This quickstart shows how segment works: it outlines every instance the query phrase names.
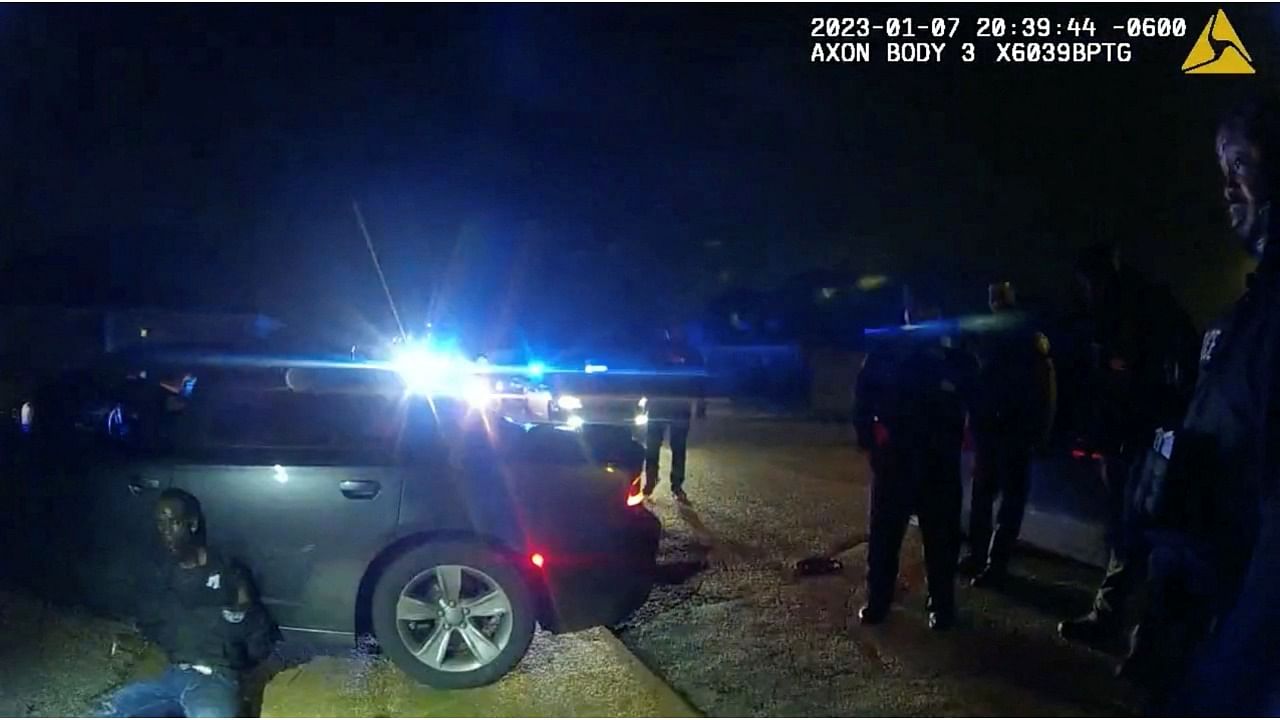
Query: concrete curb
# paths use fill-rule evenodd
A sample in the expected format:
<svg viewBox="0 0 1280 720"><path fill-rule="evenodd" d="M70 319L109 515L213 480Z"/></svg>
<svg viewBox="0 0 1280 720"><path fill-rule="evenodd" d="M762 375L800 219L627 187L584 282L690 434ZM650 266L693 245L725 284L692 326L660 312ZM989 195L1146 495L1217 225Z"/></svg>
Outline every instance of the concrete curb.
<svg viewBox="0 0 1280 720"><path fill-rule="evenodd" d="M705 717L705 715L695 708L666 681L654 672L611 631L606 629L600 635L603 641L610 646L611 651L637 675L645 686L654 690L657 695L654 699L664 713L663 717Z"/></svg>

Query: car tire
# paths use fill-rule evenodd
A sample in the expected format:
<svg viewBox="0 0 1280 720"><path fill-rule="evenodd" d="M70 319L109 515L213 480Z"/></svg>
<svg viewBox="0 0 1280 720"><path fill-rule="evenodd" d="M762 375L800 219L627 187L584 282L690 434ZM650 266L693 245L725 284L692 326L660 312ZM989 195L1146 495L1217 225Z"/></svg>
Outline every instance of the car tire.
<svg viewBox="0 0 1280 720"><path fill-rule="evenodd" d="M464 689L494 683L516 666L527 650L536 627L535 603L527 582L510 558L492 549L464 543L443 543L418 546L395 559L379 577L372 598L371 617L374 633L383 652L414 680L440 689ZM461 585L454 595L456 608L447 608L449 592L443 589L447 585ZM470 605L477 615L458 618L457 614ZM443 645L446 658L435 650ZM434 613L437 617L417 621ZM482 606L487 615L479 618Z"/></svg>

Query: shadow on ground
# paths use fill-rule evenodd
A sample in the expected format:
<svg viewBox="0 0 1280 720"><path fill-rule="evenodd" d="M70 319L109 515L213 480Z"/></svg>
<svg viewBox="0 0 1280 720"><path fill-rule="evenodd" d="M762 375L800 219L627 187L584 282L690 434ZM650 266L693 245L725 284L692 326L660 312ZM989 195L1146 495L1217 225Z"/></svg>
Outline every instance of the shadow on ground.
<svg viewBox="0 0 1280 720"><path fill-rule="evenodd" d="M689 580L707 568L707 561L679 561L668 563L662 563L657 566L655 577L655 583L659 585L679 585Z"/></svg>
<svg viewBox="0 0 1280 720"><path fill-rule="evenodd" d="M1054 581L1027 575L1010 574L999 591L1008 599L1044 614L1053 617L1069 618L1082 614L1092 601L1092 594L1086 589L1075 583Z"/></svg>

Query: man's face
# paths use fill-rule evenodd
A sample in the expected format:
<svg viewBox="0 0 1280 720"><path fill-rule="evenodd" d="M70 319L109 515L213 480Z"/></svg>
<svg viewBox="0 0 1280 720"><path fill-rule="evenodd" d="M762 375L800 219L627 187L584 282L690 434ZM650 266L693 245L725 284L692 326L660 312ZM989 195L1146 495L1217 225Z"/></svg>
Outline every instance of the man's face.
<svg viewBox="0 0 1280 720"><path fill-rule="evenodd" d="M185 509L182 503L170 500L165 500L157 503L154 515L161 541L166 550L173 555L180 556L193 546L195 541L198 519L187 517Z"/></svg>
<svg viewBox="0 0 1280 720"><path fill-rule="evenodd" d="M1224 180L1224 198L1227 204L1228 219L1233 232L1251 254L1260 255L1267 241L1267 217L1270 211L1271 192L1260 146L1238 132L1225 128L1219 132L1217 140L1217 156Z"/></svg>

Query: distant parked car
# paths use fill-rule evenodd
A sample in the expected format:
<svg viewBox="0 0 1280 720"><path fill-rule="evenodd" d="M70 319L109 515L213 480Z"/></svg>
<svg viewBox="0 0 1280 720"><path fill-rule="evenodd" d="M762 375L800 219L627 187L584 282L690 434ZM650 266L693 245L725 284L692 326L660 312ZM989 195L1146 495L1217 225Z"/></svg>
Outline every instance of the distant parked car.
<svg viewBox="0 0 1280 720"><path fill-rule="evenodd" d="M515 666L526 651L537 623L557 633L618 622L643 602L650 590L661 526L638 500L643 451L636 443L613 436L584 443L583 434L561 427L510 423L451 399L407 395L394 373L359 367L308 368L284 358L250 367L224 357L206 365L159 356L128 359L131 387L145 386L146 392L116 392L138 407L118 413L137 424L127 432L104 432L93 442L107 448L68 489L82 499L75 524L85 533L77 576L86 603L127 615L137 600L136 572L155 545L151 508L159 492L176 487L196 495L206 513L209 545L250 568L265 605L285 633L346 638L370 631L388 656L414 678L433 687L460 688L492 683ZM178 401L156 386L166 377L197 377L198 383Z"/></svg>

